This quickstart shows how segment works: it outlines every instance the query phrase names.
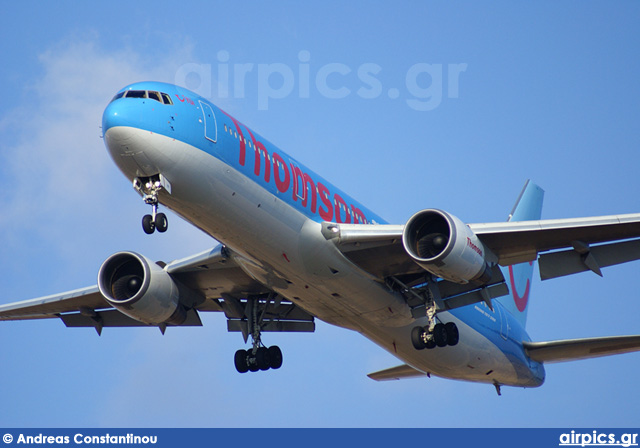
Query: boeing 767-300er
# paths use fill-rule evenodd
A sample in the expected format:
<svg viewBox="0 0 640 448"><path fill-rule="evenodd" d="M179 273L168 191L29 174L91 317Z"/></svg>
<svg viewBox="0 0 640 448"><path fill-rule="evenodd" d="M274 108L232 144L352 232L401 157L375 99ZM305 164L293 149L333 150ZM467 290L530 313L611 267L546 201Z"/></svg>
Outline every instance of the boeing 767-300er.
<svg viewBox="0 0 640 448"><path fill-rule="evenodd" d="M104 327L156 326L164 333L167 326L200 326L200 312L224 312L229 331L241 332L252 348L237 350L234 361L238 372L278 369L282 364L282 352L277 346L265 347L262 338L265 331L314 332L314 318L359 332L401 360L402 365L368 375L376 381L426 375L493 384L500 393L500 385L536 387L545 381L543 363L587 358L640 350L640 335L542 342L532 342L525 330L533 266L537 259L543 280L590 270L600 275L603 267L640 259L640 214L540 221L543 191L531 182L527 182L506 222L469 224L442 210L428 209L417 212L403 225L388 224L375 213L205 99L176 85L153 82L131 84L117 93L104 112L102 125L104 140L112 159L152 209L141 221L145 233L166 232L169 221L158 209L160 203L222 243L215 248L171 263L154 262L135 252L118 252L107 259L99 269L98 285L65 293L0 306L0 320L59 318L69 327L94 327L99 335Z"/></svg>

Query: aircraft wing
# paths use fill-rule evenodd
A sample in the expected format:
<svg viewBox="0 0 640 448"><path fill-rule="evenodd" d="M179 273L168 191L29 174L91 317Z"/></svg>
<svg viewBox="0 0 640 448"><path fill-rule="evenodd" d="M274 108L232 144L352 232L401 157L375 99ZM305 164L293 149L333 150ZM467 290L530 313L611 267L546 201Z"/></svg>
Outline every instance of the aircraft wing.
<svg viewBox="0 0 640 448"><path fill-rule="evenodd" d="M585 218L468 224L469 227L496 257L499 264L505 266L536 260L542 252L539 262L541 277L545 279L591 270L601 275L600 268L630 261L640 259L640 214L628 214ZM421 268L411 259L403 248L402 239L404 225L340 224L324 222L322 229L324 236L335 243L345 256L366 271L380 278L422 272Z"/></svg>
<svg viewBox="0 0 640 448"><path fill-rule="evenodd" d="M63 293L25 301L11 303L4 305L0 305L0 320L21 320L34 319L57 318L62 313L73 311L78 311L84 308L96 310L111 308L100 293L97 286L93 286Z"/></svg>
<svg viewBox="0 0 640 448"><path fill-rule="evenodd" d="M224 246L220 245L210 250L168 264L160 263L173 279L201 296L202 300L188 311L186 320L180 326L202 326L198 312L207 311L224 312L228 320L228 330L246 332L245 306L249 297L258 299L259 309L266 321L262 331L314 331L314 318L291 303L277 296L262 284L245 273L234 257ZM59 318L69 327L94 327L100 335L103 327L148 326L114 309L104 298L96 285L85 288L30 300L0 305L0 321L55 318Z"/></svg>

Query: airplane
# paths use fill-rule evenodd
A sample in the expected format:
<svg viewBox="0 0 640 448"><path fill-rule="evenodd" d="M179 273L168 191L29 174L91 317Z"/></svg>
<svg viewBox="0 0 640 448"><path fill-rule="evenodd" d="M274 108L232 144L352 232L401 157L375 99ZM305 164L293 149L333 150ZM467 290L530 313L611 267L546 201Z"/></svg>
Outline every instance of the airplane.
<svg viewBox="0 0 640 448"><path fill-rule="evenodd" d="M502 386L539 387L545 380L544 364L640 351L640 335L533 342L525 329L535 262L543 280L589 271L602 275L601 268L640 259L640 214L541 220L544 190L527 180L506 222L465 223L450 213L435 208L418 211L405 224L391 224L206 99L180 86L156 82L139 82L121 89L108 104L102 116L102 135L109 155L152 211L141 219L144 233L167 232L168 218L158 207L165 206L221 244L197 254L167 263L150 259L131 250L114 253L99 268L97 285L36 299L0 305L0 320L60 318L67 327L93 327L100 336L104 327L158 326L163 335L168 327L201 326L201 312L223 312L228 331L241 333L249 348L236 351L233 366L241 373L279 369L284 362L281 348L263 344L264 332L314 332L316 319L358 332L399 359L402 364L368 375L376 381L433 376L493 385L499 395Z"/></svg>

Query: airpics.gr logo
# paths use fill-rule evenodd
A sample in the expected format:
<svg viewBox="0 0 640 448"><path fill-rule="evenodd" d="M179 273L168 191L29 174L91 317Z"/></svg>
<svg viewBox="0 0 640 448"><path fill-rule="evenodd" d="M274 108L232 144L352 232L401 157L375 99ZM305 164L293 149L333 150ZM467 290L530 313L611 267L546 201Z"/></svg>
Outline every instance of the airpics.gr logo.
<svg viewBox="0 0 640 448"><path fill-rule="evenodd" d="M175 84L182 85L206 98L215 97L219 99L232 98L242 99L250 95L257 99L258 110L267 110L272 102L293 96L303 100L318 96L328 99L339 100L352 96L367 100L386 98L393 100L403 99L407 106L416 111L431 111L439 107L443 100L459 98L460 77L467 71L468 63L436 63L416 62L404 68L396 67L385 69L375 62L362 62L356 66L343 63L313 60L308 50L299 51L297 61L260 63L244 61L233 62L229 51L219 50L215 64L185 63L175 73Z"/></svg>
<svg viewBox="0 0 640 448"><path fill-rule="evenodd" d="M579 433L573 430L569 433L564 433L560 435L559 442L559 446L577 446L581 447L602 446L612 446L629 447L638 446L638 434L628 433L622 434L618 437L616 434L610 433L602 433L597 431L593 431L589 433Z"/></svg>

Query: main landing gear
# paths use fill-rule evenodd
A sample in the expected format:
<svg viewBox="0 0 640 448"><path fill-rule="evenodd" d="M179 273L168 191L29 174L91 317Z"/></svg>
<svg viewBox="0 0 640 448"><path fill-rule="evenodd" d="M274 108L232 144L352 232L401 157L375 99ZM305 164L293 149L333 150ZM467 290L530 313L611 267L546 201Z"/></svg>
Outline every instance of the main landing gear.
<svg viewBox="0 0 640 448"><path fill-rule="evenodd" d="M279 369L282 365L283 359L281 349L277 346L266 347L264 346L259 346L249 350L240 349L235 353L234 362L236 369L239 373L246 373L247 371L256 372L259 370L264 371L271 369Z"/></svg>
<svg viewBox="0 0 640 448"><path fill-rule="evenodd" d="M136 178L133 184L135 189L143 195L143 199L145 203L152 206L152 214L145 215L142 219L142 225L143 229L146 234L152 234L156 230L162 233L167 231L168 227L168 219L164 213L158 213L158 193L163 187L162 183L158 175L157 176L144 179Z"/></svg>
<svg viewBox="0 0 640 448"><path fill-rule="evenodd" d="M411 333L411 340L415 349L419 350L428 349L432 349L436 347L455 346L459 341L459 332L456 324L452 322L445 323L447 324L440 323L436 324L431 332L430 332L428 327L414 327Z"/></svg>
<svg viewBox="0 0 640 448"><path fill-rule="evenodd" d="M416 293L413 294L419 299L423 298L424 308L428 322L427 326L418 326L413 328L411 332L411 338L412 344L416 350L431 349L437 347L454 346L458 344L459 340L459 331L456 324L452 322L445 323L437 322L437 315L436 294L439 298L439 293L436 288L436 293L430 288L423 290L425 295L421 296ZM397 280L396 281L406 290L412 291Z"/></svg>
<svg viewBox="0 0 640 448"><path fill-rule="evenodd" d="M252 341L252 348L248 350L241 349L235 352L234 361L236 370L240 373L246 373L247 371L256 372L260 370L265 371L271 369L278 369L282 366L283 360L282 352L278 346L265 347L261 340L261 327L264 321L264 311L259 317L258 312L258 303L257 299L249 299L247 306L248 314L250 317L248 324L249 334Z"/></svg>

